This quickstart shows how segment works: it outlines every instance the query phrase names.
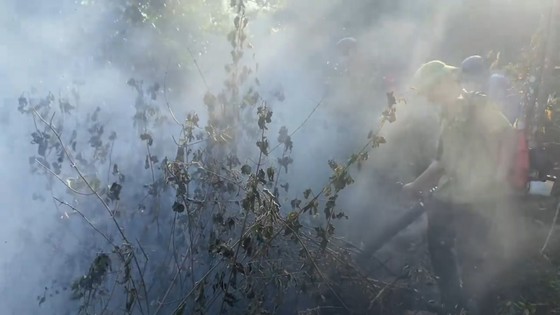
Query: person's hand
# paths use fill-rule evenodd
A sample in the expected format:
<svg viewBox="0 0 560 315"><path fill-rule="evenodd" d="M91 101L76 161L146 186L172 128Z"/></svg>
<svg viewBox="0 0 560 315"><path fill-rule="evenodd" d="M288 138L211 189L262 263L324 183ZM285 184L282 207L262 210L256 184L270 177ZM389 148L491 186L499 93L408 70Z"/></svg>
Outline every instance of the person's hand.
<svg viewBox="0 0 560 315"><path fill-rule="evenodd" d="M405 198L409 200L418 199L421 195L421 191L417 186L415 182L411 182L402 186L402 192Z"/></svg>

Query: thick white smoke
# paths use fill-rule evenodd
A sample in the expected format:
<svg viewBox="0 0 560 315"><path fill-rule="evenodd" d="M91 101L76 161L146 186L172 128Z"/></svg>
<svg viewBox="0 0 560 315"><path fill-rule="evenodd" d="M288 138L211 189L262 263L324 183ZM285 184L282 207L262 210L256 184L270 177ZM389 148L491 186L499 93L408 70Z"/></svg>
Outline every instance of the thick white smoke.
<svg viewBox="0 0 560 315"><path fill-rule="evenodd" d="M17 111L19 95L45 97L50 91L56 96L71 97L73 88L79 90L79 102L73 99L77 115L82 118L99 106L107 128L118 135L113 161L144 162L132 155L145 149L132 126L136 93L126 83L130 77L151 82L167 83L171 109L183 120L188 112L198 112L202 121L207 117L202 99L208 89L215 92L221 89L225 75L223 67L229 60L229 45L225 37L226 31L208 22L212 18L232 18L226 10L228 1L173 2L174 8L191 5L199 10L188 16L175 15L176 10L164 11L172 17L159 28L146 23L123 31L122 15L125 1L73 1L8 0L0 2L0 123L1 191L0 232L0 309L3 314L56 314L67 301L66 295L55 296L39 307L37 299L61 270L74 277L85 271L83 264L71 265L79 240L90 233L90 228L75 216L68 230L61 229L64 206L55 207L43 176L31 175L28 157L35 154L30 135L35 129L33 121ZM294 147L293 162L287 175L281 174L281 182L290 181L289 200L307 188L319 190L329 177L327 160L332 159L342 162L366 142L368 132L377 126L379 116L386 104L385 92L393 88L398 96L410 98L407 78L421 62L458 49L445 47L450 35L447 28L452 18L459 16L465 1L381 1L379 5L359 4L355 7L336 0L310 2L291 0L284 2L281 8L252 14L248 29L254 49L245 53L259 65L256 75L262 84L258 91L274 111L270 138L273 146L280 126L286 126L290 132L300 129L293 136ZM351 219L341 226L341 233L350 235L356 241L367 238L368 233L358 232L382 224L387 210L371 207L384 196L378 194L374 169L389 167L409 180L417 170L409 161L429 158L432 151L416 139L424 139L429 143L435 132L432 115L425 105L411 99L407 105L399 105L397 122L383 132L389 142L373 154L362 171L353 171L357 183L342 196L339 202ZM343 80L330 86L325 78L336 57L335 43L344 36L353 36L360 42L359 48L364 57L364 67L355 74L372 80L349 84ZM158 131L166 141L160 149L174 148L171 134L179 132L171 123ZM72 119L66 118L67 128L83 128ZM64 192L63 185L53 178L54 192ZM244 162L255 157L240 154ZM138 182L149 173L136 176ZM282 153L278 148L271 160ZM228 32L231 22L227 20L225 28ZM77 257L87 261L90 257Z"/></svg>

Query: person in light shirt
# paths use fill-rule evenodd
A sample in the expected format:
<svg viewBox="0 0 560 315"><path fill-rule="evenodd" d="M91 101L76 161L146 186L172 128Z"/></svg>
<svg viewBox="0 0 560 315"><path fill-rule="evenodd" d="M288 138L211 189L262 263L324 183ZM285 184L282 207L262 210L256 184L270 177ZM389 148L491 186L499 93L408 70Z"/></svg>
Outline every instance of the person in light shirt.
<svg viewBox="0 0 560 315"><path fill-rule="evenodd" d="M426 98L428 102L440 110L441 129L436 157L427 169L414 180L403 187L403 191L408 197L413 198L437 186L430 199L426 200L426 208L428 219L427 239L433 271L438 278L438 283L443 309L452 314L457 314L462 309L469 309L469 314L477 314L477 310L490 286L482 271L489 259L485 256L491 246L490 234L493 215L498 203L508 194L506 182L510 165L506 162L511 152L511 144L505 139L513 139L513 127L504 115L482 94L470 94L461 87L461 69L446 64L436 59L422 65L416 72L413 79L413 86L419 96Z"/></svg>

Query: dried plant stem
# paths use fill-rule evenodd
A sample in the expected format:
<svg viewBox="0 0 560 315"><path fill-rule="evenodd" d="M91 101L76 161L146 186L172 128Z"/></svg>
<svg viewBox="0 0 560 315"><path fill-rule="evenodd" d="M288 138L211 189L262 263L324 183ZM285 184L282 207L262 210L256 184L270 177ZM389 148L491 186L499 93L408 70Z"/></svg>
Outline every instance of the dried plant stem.
<svg viewBox="0 0 560 315"><path fill-rule="evenodd" d="M47 126L56 137L72 166L80 177L88 187L90 190L97 198L103 206L111 218L119 233L123 241L127 244L131 244L128 240L122 228L115 217L113 212L103 198L99 194L91 185L77 166L71 155L66 147L63 142L60 135L57 131L52 124L52 118L54 118L54 113L51 119L51 122L47 122L36 110L33 110L34 114ZM140 267L139 263L135 254L133 252L133 259L139 273L141 281L145 296L147 309L149 314L149 300L147 292L147 288L144 279L143 273Z"/></svg>
<svg viewBox="0 0 560 315"><path fill-rule="evenodd" d="M545 241L540 251L541 254L544 254L545 251L553 234L555 227L557 223L558 218L560 211L560 198L559 200L556 207L555 214Z"/></svg>

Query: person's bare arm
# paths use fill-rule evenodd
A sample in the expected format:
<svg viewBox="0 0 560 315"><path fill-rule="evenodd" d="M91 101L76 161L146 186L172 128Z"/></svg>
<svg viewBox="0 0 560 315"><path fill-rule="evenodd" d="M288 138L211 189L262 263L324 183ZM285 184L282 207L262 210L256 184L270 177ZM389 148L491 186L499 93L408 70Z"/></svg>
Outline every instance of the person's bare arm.
<svg viewBox="0 0 560 315"><path fill-rule="evenodd" d="M438 160L434 160L425 171L412 182L406 185L408 190L413 193L423 192L428 190L436 186L441 177L445 172L445 171L442 165Z"/></svg>
<svg viewBox="0 0 560 315"><path fill-rule="evenodd" d="M445 170L440 160L442 156L443 152L443 146L440 138L437 148L436 157L424 172L413 181L403 186L404 193L411 197L416 197L419 193L428 191L430 189L436 186L441 177L445 174Z"/></svg>

